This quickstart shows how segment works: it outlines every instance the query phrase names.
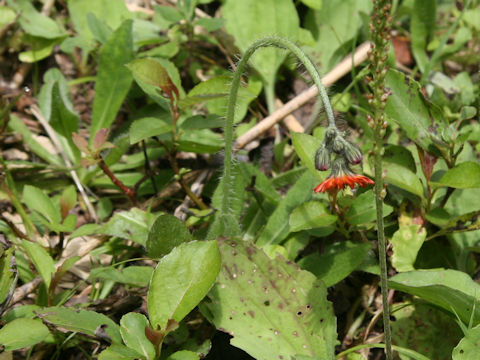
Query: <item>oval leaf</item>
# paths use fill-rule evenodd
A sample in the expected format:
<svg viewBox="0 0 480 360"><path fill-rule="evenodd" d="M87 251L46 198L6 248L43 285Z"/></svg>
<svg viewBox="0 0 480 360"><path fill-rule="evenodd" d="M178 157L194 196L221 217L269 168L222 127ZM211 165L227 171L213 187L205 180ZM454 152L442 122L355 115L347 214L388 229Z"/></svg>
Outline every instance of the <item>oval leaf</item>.
<svg viewBox="0 0 480 360"><path fill-rule="evenodd" d="M471 188L480 188L480 164L471 161L462 163L447 171L442 177L439 182L442 185L454 188L464 189Z"/></svg>
<svg viewBox="0 0 480 360"><path fill-rule="evenodd" d="M158 217L149 231L146 246L148 255L153 258L159 258L167 254L180 244L191 241L192 237L189 231L183 223L173 215L166 214Z"/></svg>
<svg viewBox="0 0 480 360"><path fill-rule="evenodd" d="M327 227L335 223L338 217L327 212L325 205L318 201L310 201L300 205L294 209L289 219L290 231L295 232L315 228Z"/></svg>
<svg viewBox="0 0 480 360"><path fill-rule="evenodd" d="M206 295L215 281L220 269L221 261L220 254L217 243L213 241L194 242L182 244L160 260L151 280L148 296L148 311L151 323L154 328L166 329L166 325L170 319L180 322Z"/></svg>
<svg viewBox="0 0 480 360"><path fill-rule="evenodd" d="M391 278L389 282L390 287L419 297L457 315L467 325L472 317L474 326L480 322L480 307L473 305L479 302L480 296L480 285L475 282L464 272L453 270L420 270L401 273ZM473 317L471 312L475 310Z"/></svg>
<svg viewBox="0 0 480 360"><path fill-rule="evenodd" d="M20 318L12 321L0 329L0 346L5 347L3 350L10 351L34 345L44 340L49 334L48 328L38 319Z"/></svg>

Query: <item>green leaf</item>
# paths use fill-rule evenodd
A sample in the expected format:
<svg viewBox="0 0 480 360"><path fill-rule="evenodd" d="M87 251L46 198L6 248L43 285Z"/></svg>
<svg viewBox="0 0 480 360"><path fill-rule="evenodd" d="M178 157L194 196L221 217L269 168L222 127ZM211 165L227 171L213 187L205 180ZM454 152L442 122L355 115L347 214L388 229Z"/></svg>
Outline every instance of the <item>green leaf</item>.
<svg viewBox="0 0 480 360"><path fill-rule="evenodd" d="M301 259L298 264L301 268L311 272L324 282L327 287L333 286L345 278L359 266L363 263L369 250L371 249L371 245L367 243L359 244L355 244L351 242L342 242L326 246L322 254L314 253Z"/></svg>
<svg viewBox="0 0 480 360"><path fill-rule="evenodd" d="M132 124L129 132L130 144L135 144L150 137L162 135L171 132L172 128L173 128L171 124L169 124L166 118L161 118L145 117L147 118L136 119Z"/></svg>
<svg viewBox="0 0 480 360"><path fill-rule="evenodd" d="M148 311L151 323L154 328L166 329L167 324L170 319L180 322L206 295L215 281L220 269L221 261L219 250L216 241L195 241L180 245L160 260L153 274L148 295Z"/></svg>
<svg viewBox="0 0 480 360"><path fill-rule="evenodd" d="M319 201L310 201L300 205L294 209L289 218L290 231L293 232L315 228L320 228L327 227L335 223L338 216L328 213L324 204Z"/></svg>
<svg viewBox="0 0 480 360"><path fill-rule="evenodd" d="M8 4L20 15L18 20L23 30L28 34L38 37L49 39L65 36L66 34L55 21L37 11L30 0L8 0Z"/></svg>
<svg viewBox="0 0 480 360"><path fill-rule="evenodd" d="M167 360L197 360L201 358L195 353L191 351L186 350L182 350L174 353L167 358Z"/></svg>
<svg viewBox="0 0 480 360"><path fill-rule="evenodd" d="M37 316L41 318L43 321L73 332L79 332L88 335L101 338L118 344L122 344L122 339L120 333L120 329L118 325L105 315L92 311L63 307L48 307L36 312Z"/></svg>
<svg viewBox="0 0 480 360"><path fill-rule="evenodd" d="M140 354L135 350L123 345L117 344L113 344L100 353L97 360L136 360L141 358L141 354Z"/></svg>
<svg viewBox="0 0 480 360"><path fill-rule="evenodd" d="M336 340L336 323L331 303L327 301L327 292L324 284L307 271L300 271L296 265L279 256L273 261L263 251L252 244L241 240L218 240L222 257L222 269L215 286L209 294L211 302L205 303L204 315L218 328L232 335L231 344L242 349L258 360L289 359L297 354L315 356L321 359L333 359Z"/></svg>
<svg viewBox="0 0 480 360"><path fill-rule="evenodd" d="M208 153L212 154L217 152L223 148L224 144L223 140L218 134L214 132L209 129L201 129L199 130L192 130L182 133L179 140L178 147L179 150L183 151L199 153Z"/></svg>
<svg viewBox="0 0 480 360"><path fill-rule="evenodd" d="M71 100L63 98L58 83L54 83L53 85L51 97L52 104L51 115L48 119L51 126L61 136L61 140L67 153L72 161L80 158L80 154L79 151L72 141L72 133L78 131L78 123L79 119L77 114L73 111L73 107L70 102L68 107L66 104L67 100L69 102Z"/></svg>
<svg viewBox="0 0 480 360"><path fill-rule="evenodd" d="M224 115L226 111L229 91L230 91L231 82L231 78L227 76L218 76L202 82L194 87L188 94L184 101L189 102L206 102L206 106L210 114L215 114ZM238 122L244 118L247 112L249 103L257 97L261 89L261 84L250 79L248 87L242 86L239 89L237 102L235 110L234 121Z"/></svg>
<svg viewBox="0 0 480 360"><path fill-rule="evenodd" d="M22 245L28 255L29 256L46 285L47 289L50 285L51 279L55 271L55 265L53 260L46 250L37 243L34 243L27 240L22 240Z"/></svg>
<svg viewBox="0 0 480 360"><path fill-rule="evenodd" d="M15 20L16 15L15 11L10 8L6 6L0 6L0 28L1 28L6 25Z"/></svg>
<svg viewBox="0 0 480 360"><path fill-rule="evenodd" d="M43 324L41 320L37 319L20 318L12 321L0 329L0 345L3 351L10 351L19 349L34 345L43 341L50 333L47 327Z"/></svg>
<svg viewBox="0 0 480 360"><path fill-rule="evenodd" d="M146 266L129 266L122 269L117 269L113 267L100 267L91 269L89 279L97 279L108 280L120 283L138 287L147 287L153 272L153 268Z"/></svg>
<svg viewBox="0 0 480 360"><path fill-rule="evenodd" d="M457 165L453 168L448 170L442 177L438 183L438 185L442 186L446 186L454 188L464 189L473 188L480 188L480 164L473 162L469 161Z"/></svg>
<svg viewBox="0 0 480 360"><path fill-rule="evenodd" d="M94 38L98 41L103 44L108 41L108 39L112 34L112 30L104 22L100 21L98 17L93 13L89 12L86 17L87 19L87 24Z"/></svg>
<svg viewBox="0 0 480 360"><path fill-rule="evenodd" d="M30 46L30 50L26 51L20 52L18 57L21 62L30 63L34 63L44 59L51 55L53 51L54 46L60 42L60 39L49 39L33 37L28 37L28 41L27 41Z"/></svg>
<svg viewBox="0 0 480 360"><path fill-rule="evenodd" d="M130 348L138 352L148 360L154 360L156 353L154 346L145 334L145 329L150 326L148 320L144 315L136 313L127 313L120 319L120 330L124 343Z"/></svg>
<svg viewBox="0 0 480 360"><path fill-rule="evenodd" d="M9 247L11 248L5 250L1 250L0 259L0 304L2 304L6 298L10 291L15 278L15 270L12 266L11 260L13 255L14 247Z"/></svg>
<svg viewBox="0 0 480 360"><path fill-rule="evenodd" d="M480 307L473 304L478 304L480 297L480 285L475 282L464 272L449 269L447 270L422 270L406 272L398 274L389 280L389 286L393 289L401 291L417 296L450 312L457 315L465 324L469 324L474 308L473 321L474 326L480 322Z"/></svg>
<svg viewBox="0 0 480 360"><path fill-rule="evenodd" d="M386 167L390 163L394 163L404 167L410 170L411 172L416 173L416 166L415 161L411 152L409 149L403 146L399 146L390 144L386 144L385 148L385 152L382 159Z"/></svg>
<svg viewBox="0 0 480 360"><path fill-rule="evenodd" d="M21 135L23 139L23 143L28 146L33 153L48 163L60 166L63 166L63 162L60 157L51 153L43 146L36 140L33 134L23 122L16 115L10 114L10 120L8 123L8 128Z"/></svg>
<svg viewBox="0 0 480 360"><path fill-rule="evenodd" d="M59 212L50 198L44 194L42 190L30 185L25 185L23 189L23 201L31 211L36 211L48 220L51 224L59 224L61 220L61 217Z"/></svg>
<svg viewBox="0 0 480 360"><path fill-rule="evenodd" d="M458 344L454 349L452 355L452 360L467 360L476 358L480 352L479 343L480 345L480 325L468 330L464 337Z"/></svg>
<svg viewBox="0 0 480 360"><path fill-rule="evenodd" d="M440 310L435 308L429 304L421 302L415 302L413 303L400 303L392 306L391 311L396 320L392 322L392 337L394 344L400 346L414 350L426 356L430 359L441 360L451 360L452 350L462 336L462 332L458 326L454 326L452 322L452 317ZM411 360L409 356L399 354L401 360Z"/></svg>
<svg viewBox="0 0 480 360"><path fill-rule="evenodd" d="M321 181L325 180L328 175L328 172L321 172L316 170L315 165L315 155L317 151L322 145L322 140L307 134L299 133L291 133L292 143L298 156L299 156L301 160L303 165L308 168L311 173L315 174L318 180Z"/></svg>
<svg viewBox="0 0 480 360"><path fill-rule="evenodd" d="M386 114L398 124L411 140L415 142L423 148L435 153L435 148L431 137L435 135L435 127L439 125L441 130L445 124L443 118L437 109L431 104L427 104L421 93L419 83L399 72L391 69L387 74L386 79L386 85L393 93L388 98L385 110Z"/></svg>
<svg viewBox="0 0 480 360"><path fill-rule="evenodd" d="M412 52L417 65L422 72L424 71L426 64L429 60L426 51L427 44L433 39L436 19L436 4L435 0L415 0L412 12L410 26L412 45Z"/></svg>
<svg viewBox="0 0 480 360"><path fill-rule="evenodd" d="M149 230L151 227L155 219L155 215L136 208L133 208L128 211L118 212L104 225L99 229L97 231L102 234L113 236L115 236L126 239L130 239L139 244L145 246Z"/></svg>
<svg viewBox="0 0 480 360"><path fill-rule="evenodd" d="M372 190L368 190L355 198L347 213L346 218L350 225L359 225L363 224L370 223L376 220L376 212L375 197ZM393 212L393 208L387 204L383 204L383 216L385 217L389 215Z"/></svg>
<svg viewBox="0 0 480 360"><path fill-rule="evenodd" d="M141 59L136 59L130 62L127 66L130 70L136 79L138 79L143 82L152 85L161 89L165 87L171 87L173 84L166 69L155 59L151 58L145 58Z"/></svg>
<svg viewBox="0 0 480 360"><path fill-rule="evenodd" d="M93 104L92 115L90 145L92 142L95 134L102 128L109 128L113 122L126 96L132 81L132 77L125 65L133 59L132 20L126 20L112 35L101 49L98 62L98 68L95 89L95 96Z"/></svg>
<svg viewBox="0 0 480 360"><path fill-rule="evenodd" d="M285 240L288 235L291 231L289 223L289 218L291 213L296 207L310 199L313 193L313 188L315 180L314 176L310 172L306 172L302 176L288 192L286 196L284 197L268 220L263 230L260 234L257 241L257 245L261 246L269 244L278 244Z"/></svg>
<svg viewBox="0 0 480 360"><path fill-rule="evenodd" d="M210 114L206 116L199 115L195 115L186 119L186 120L182 122L180 126L182 130L201 129L220 128L224 126L225 121L223 117L219 115L215 114Z"/></svg>
<svg viewBox="0 0 480 360"><path fill-rule="evenodd" d="M44 73L44 84L40 90L39 99L39 106L42 113L57 133L62 146L65 150L68 156L73 163L78 163L80 159L80 152L74 144L72 140L72 133L78 131L78 124L79 118L75 111L71 100L67 81L61 72L57 68L53 68Z"/></svg>
<svg viewBox="0 0 480 360"><path fill-rule="evenodd" d="M306 29L310 31L316 41L310 51L324 74L328 71L350 51L350 48L345 48L356 35L358 31L363 25L362 15L368 15L372 7L371 1L367 0L331 0L327 1L323 1L319 10L309 10L304 20Z"/></svg>
<svg viewBox="0 0 480 360"><path fill-rule="evenodd" d="M192 240L192 236L186 226L179 219L174 216L169 214L165 214L158 217L155 221L148 234L146 245L148 255L153 258L159 258L169 253L177 246L185 242L188 242Z"/></svg>
<svg viewBox="0 0 480 360"><path fill-rule="evenodd" d="M234 0L226 0L222 7L222 14L225 21L225 25L227 32L235 38L235 43L242 52L245 52L248 47L256 40L262 37L270 35L275 35L281 37L286 37L292 41L296 41L298 37L299 27L299 19L295 6L291 0L244 0L240 1ZM258 50L253 56L251 62L255 68L261 75L265 83L273 86L275 80L276 72L287 56L286 52L278 49L269 48Z"/></svg>
<svg viewBox="0 0 480 360"><path fill-rule="evenodd" d="M301 0L301 2L305 4L307 6L311 8L316 10L320 10L322 7L322 0Z"/></svg>
<svg viewBox="0 0 480 360"><path fill-rule="evenodd" d="M408 169L402 166L398 165L394 163L385 164L386 172L386 177L385 179L388 184L391 184L418 196L421 198L424 198L424 191L423 186L420 180L416 174L412 172Z"/></svg>
<svg viewBox="0 0 480 360"><path fill-rule="evenodd" d="M110 28L116 30L121 25L124 20L132 18L132 13L127 8L123 0L69 0L67 4L69 13L75 29L81 38L83 43L87 44L93 47L93 41L94 37L88 23L88 14L90 13L99 19Z"/></svg>
<svg viewBox="0 0 480 360"><path fill-rule="evenodd" d="M399 230L394 233L390 242L393 247L392 264L398 272L402 272L414 270L414 265L417 255L425 240L427 234L425 229L419 225L415 224L411 225L406 225L400 224Z"/></svg>

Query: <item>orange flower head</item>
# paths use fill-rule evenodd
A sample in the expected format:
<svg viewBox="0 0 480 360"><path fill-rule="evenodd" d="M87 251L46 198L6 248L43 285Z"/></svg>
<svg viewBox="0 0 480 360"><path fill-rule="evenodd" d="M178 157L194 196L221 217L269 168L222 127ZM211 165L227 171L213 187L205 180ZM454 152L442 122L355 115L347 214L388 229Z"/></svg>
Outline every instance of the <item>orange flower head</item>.
<svg viewBox="0 0 480 360"><path fill-rule="evenodd" d="M365 187L368 185L373 185L374 181L367 177L362 175L356 174L351 170L343 157L337 157L333 163L332 172L330 176L325 180L314 188L314 193L323 192L336 192L343 189L347 186L353 189L357 183L360 187Z"/></svg>

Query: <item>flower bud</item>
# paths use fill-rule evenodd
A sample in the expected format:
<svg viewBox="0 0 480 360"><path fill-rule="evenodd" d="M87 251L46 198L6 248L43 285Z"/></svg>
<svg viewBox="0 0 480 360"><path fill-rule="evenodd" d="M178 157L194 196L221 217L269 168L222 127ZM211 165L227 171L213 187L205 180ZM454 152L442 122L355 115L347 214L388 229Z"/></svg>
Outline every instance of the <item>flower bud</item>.
<svg viewBox="0 0 480 360"><path fill-rule="evenodd" d="M330 157L330 153L328 149L324 146L323 146L317 150L315 157L315 168L320 171L324 171L329 169L331 164Z"/></svg>
<svg viewBox="0 0 480 360"><path fill-rule="evenodd" d="M345 156L348 162L355 165L361 163L363 156L361 150L355 145L347 141L345 143Z"/></svg>
<svg viewBox="0 0 480 360"><path fill-rule="evenodd" d="M339 136L338 136L334 139L332 148L335 153L339 154L343 152L345 147L345 141Z"/></svg>

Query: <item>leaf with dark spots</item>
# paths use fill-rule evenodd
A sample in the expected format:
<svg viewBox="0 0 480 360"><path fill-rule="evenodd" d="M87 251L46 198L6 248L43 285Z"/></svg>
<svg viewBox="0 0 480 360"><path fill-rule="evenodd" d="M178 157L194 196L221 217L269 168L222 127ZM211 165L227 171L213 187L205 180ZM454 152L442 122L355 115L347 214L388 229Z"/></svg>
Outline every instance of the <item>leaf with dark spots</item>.
<svg viewBox="0 0 480 360"><path fill-rule="evenodd" d="M219 243L223 264L215 286L209 293L211 302L205 304L204 314L218 329L233 334L232 345L237 346L259 360L279 358L289 359L298 354L311 356L323 359L333 359L336 336L336 323L331 304L326 298L327 294L325 285L309 272L301 270L293 263L289 263L281 256L272 260L260 249L251 244L246 244L241 241L222 239ZM229 256L234 247L237 253L235 257Z"/></svg>

